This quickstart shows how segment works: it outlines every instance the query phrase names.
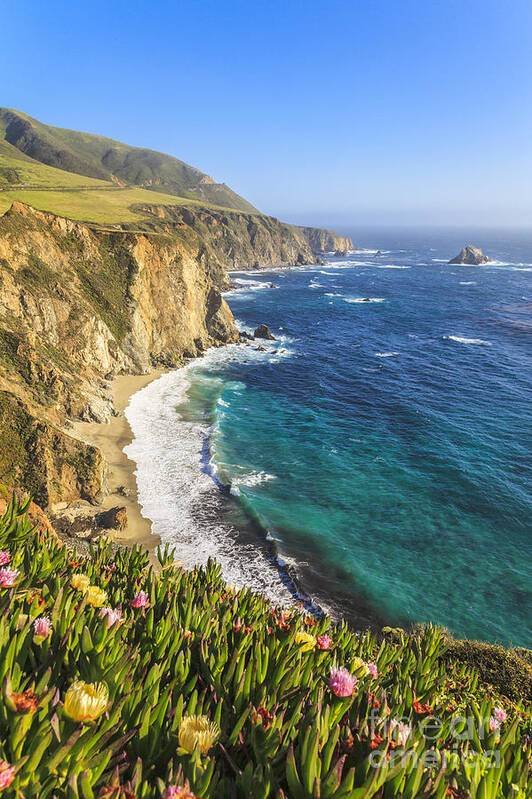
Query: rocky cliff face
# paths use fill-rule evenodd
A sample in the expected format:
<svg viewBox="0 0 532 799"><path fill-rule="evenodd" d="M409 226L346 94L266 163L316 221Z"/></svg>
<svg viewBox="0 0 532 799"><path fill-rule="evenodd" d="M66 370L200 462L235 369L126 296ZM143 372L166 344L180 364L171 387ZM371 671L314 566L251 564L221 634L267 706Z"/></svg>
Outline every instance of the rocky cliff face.
<svg viewBox="0 0 532 799"><path fill-rule="evenodd" d="M177 365L186 357L194 357L210 346L237 340L238 334L229 308L219 292L224 273L182 236L96 232L81 224L16 203L0 220L0 378L4 389L0 433L8 437L4 443L19 455L1 464L0 482L21 485L34 493L44 505L77 497L95 500L104 488L101 457L63 431L69 418L104 421L114 412L109 381L116 373L145 373L155 365ZM13 438L13 428L21 433Z"/></svg>
<svg viewBox="0 0 532 799"><path fill-rule="evenodd" d="M323 254L329 252L353 250L354 246L352 240L329 230L310 227L300 227L299 229L307 240L313 253L318 254Z"/></svg>
<svg viewBox="0 0 532 799"><path fill-rule="evenodd" d="M311 228L303 228L282 223L275 218L259 214L249 214L238 212L229 212L179 206L154 206L142 207L143 212L151 213L154 218L152 230L164 230L182 237L201 252L210 266L230 270L309 264L316 262L316 254L331 250L353 248L351 240L328 231Z"/></svg>

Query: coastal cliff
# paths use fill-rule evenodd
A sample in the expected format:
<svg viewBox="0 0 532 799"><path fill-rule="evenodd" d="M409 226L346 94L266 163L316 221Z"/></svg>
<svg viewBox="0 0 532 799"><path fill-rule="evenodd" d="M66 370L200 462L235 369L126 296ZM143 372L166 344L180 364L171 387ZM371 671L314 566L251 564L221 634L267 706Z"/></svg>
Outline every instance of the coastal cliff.
<svg viewBox="0 0 532 799"><path fill-rule="evenodd" d="M114 412L109 380L119 373L142 374L157 366L175 366L211 347L239 339L231 313L220 292L221 271L181 237L156 234L102 232L16 202L0 220L0 370L3 392L0 402L0 441L4 453L0 481L30 489L44 506L81 497L95 502L105 489L103 463L98 451L69 436L64 429L70 419L107 421ZM18 453L17 458L5 458L8 453Z"/></svg>
<svg viewBox="0 0 532 799"><path fill-rule="evenodd" d="M308 242L313 253L318 254L323 254L328 252L353 250L354 246L351 239L340 235L330 230L311 227L300 227L299 229Z"/></svg>
<svg viewBox="0 0 532 799"><path fill-rule="evenodd" d="M28 490L44 508L81 498L95 504L106 494L106 465L100 451L70 434L72 420L106 422L115 414L110 381L119 374L143 375L158 367L173 368L211 347L237 341L240 336L221 292L231 285L227 269L296 265L315 262L308 232L267 216L199 207L151 205L142 209L145 222L141 229L106 229L61 217L16 201L0 219L0 376L3 391L0 395L0 482ZM317 233L312 242L329 241L329 231L321 239Z"/></svg>
<svg viewBox="0 0 532 799"><path fill-rule="evenodd" d="M200 246L211 264L230 270L264 268L275 266L292 266L314 263L317 255L327 251L353 249L352 241L331 231L307 227L300 227L283 223L274 217L258 214L179 206L148 205L139 209L145 214L150 214L154 220L143 225L153 231L161 230L179 235Z"/></svg>

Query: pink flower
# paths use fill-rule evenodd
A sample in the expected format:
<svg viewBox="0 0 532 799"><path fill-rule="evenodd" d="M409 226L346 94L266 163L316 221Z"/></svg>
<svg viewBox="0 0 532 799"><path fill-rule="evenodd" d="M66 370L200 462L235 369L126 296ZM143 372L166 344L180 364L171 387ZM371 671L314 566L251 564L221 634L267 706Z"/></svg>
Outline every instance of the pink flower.
<svg viewBox="0 0 532 799"><path fill-rule="evenodd" d="M7 550L0 550L0 566L4 566L8 564L10 561L10 552Z"/></svg>
<svg viewBox="0 0 532 799"><path fill-rule="evenodd" d="M490 732L492 732L498 729L500 725L500 721L496 718L493 716L491 716L489 722L489 728Z"/></svg>
<svg viewBox="0 0 532 799"><path fill-rule="evenodd" d="M118 609L114 609L110 607L102 607L100 610L100 618L106 618L107 622L107 629L117 623L119 624L123 622L124 618L122 617L121 613Z"/></svg>
<svg viewBox="0 0 532 799"><path fill-rule="evenodd" d="M16 579L19 575L19 570L12 570L4 568L0 568L0 588L4 588L13 587Z"/></svg>
<svg viewBox="0 0 532 799"><path fill-rule="evenodd" d="M389 732L391 736L397 728L397 741L399 746L405 746L408 739L412 731L411 725L405 722L400 721L396 718L391 718L389 725Z"/></svg>
<svg viewBox="0 0 532 799"><path fill-rule="evenodd" d="M36 618L33 624L34 635L38 637L46 638L50 635L52 628L51 622L49 618L45 616L40 617Z"/></svg>
<svg viewBox="0 0 532 799"><path fill-rule="evenodd" d="M378 678L378 671L377 666L375 663L371 662L367 664L368 671L372 678L374 679Z"/></svg>
<svg viewBox="0 0 532 799"><path fill-rule="evenodd" d="M331 648L332 642L331 638L327 634L319 636L318 634L317 639L317 648L321 650L328 650Z"/></svg>
<svg viewBox="0 0 532 799"><path fill-rule="evenodd" d="M171 786L167 787L164 795L164 799L198 799L190 790L187 782L187 786Z"/></svg>
<svg viewBox="0 0 532 799"><path fill-rule="evenodd" d="M130 604L131 608L142 608L146 607L149 603L148 595L142 590L136 594Z"/></svg>
<svg viewBox="0 0 532 799"><path fill-rule="evenodd" d="M0 758L0 790L9 787L14 780L15 776L15 768L5 761Z"/></svg>
<svg viewBox="0 0 532 799"><path fill-rule="evenodd" d="M412 731L411 727L408 723L399 722L397 726L397 739L399 745L404 747Z"/></svg>
<svg viewBox="0 0 532 799"><path fill-rule="evenodd" d="M352 675L346 668L332 668L329 680L329 687L336 696L341 697L348 697L353 695L358 682L357 678Z"/></svg>
<svg viewBox="0 0 532 799"><path fill-rule="evenodd" d="M503 709L499 707L495 707L493 713L493 715L498 722L502 722L506 721L507 715L504 709Z"/></svg>

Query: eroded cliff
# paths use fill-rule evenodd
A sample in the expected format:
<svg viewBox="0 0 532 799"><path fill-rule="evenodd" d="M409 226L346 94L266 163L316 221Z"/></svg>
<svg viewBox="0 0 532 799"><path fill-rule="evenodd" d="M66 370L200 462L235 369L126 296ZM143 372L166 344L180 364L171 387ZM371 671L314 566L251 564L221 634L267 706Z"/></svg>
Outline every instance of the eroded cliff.
<svg viewBox="0 0 532 799"><path fill-rule="evenodd" d="M274 266L290 266L316 263L316 255L333 250L345 250L354 248L352 241L331 231L307 227L300 227L283 223L277 219L266 215L179 206L154 206L143 206L142 211L153 216L152 225L146 224L153 230L162 230L179 236L200 249L210 264L229 270L263 268Z"/></svg>
<svg viewBox="0 0 532 799"><path fill-rule="evenodd" d="M0 220L0 374L2 393L0 424L3 447L18 456L3 458L0 482L22 485L45 505L78 497L95 501L104 489L104 469L98 451L92 452L63 430L69 419L105 421L114 412L109 381L116 373L145 373L156 365L174 366L212 346L237 340L238 335L230 310L219 292L225 273L206 259L196 243L172 235L95 231L84 225L16 203Z"/></svg>

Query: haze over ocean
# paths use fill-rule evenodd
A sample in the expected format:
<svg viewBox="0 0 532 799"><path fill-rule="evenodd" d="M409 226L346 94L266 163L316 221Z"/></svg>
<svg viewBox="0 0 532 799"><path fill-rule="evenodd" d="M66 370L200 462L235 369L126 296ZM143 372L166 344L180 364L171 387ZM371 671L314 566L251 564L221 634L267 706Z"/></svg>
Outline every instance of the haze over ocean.
<svg viewBox="0 0 532 799"><path fill-rule="evenodd" d="M529 233L484 233L481 244L495 262L482 267L446 265L464 243L463 233L450 231L344 231L366 250L342 258L328 256L328 265L232 275L241 288L226 296L235 315L248 330L265 321L280 339L263 353L247 347L228 347L141 391L129 412L136 439L129 454L137 460L140 497L156 533L178 545L191 562L203 558L193 533L198 520L191 511L186 525L189 537L176 537L173 509L193 506L195 491L204 508L201 523L206 542L209 536L208 514L218 556L231 578L255 585L264 566L253 558L249 531L241 550L222 542L251 521L258 541L270 535L284 561L292 564L309 594L329 607L341 607L344 596L356 596L388 622L436 621L459 635L530 646L531 569L529 535L532 514L529 403L532 379L529 341L532 303L532 240ZM179 437L188 434L193 445L183 448L163 419L179 420ZM177 467L189 476L179 486L171 477ZM265 580L270 595L276 595L276 581L271 573ZM221 499L220 485L230 487L231 499Z"/></svg>

